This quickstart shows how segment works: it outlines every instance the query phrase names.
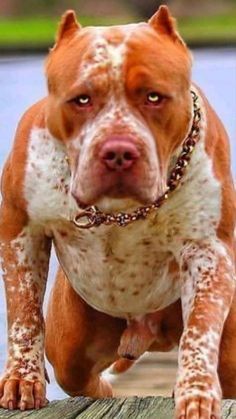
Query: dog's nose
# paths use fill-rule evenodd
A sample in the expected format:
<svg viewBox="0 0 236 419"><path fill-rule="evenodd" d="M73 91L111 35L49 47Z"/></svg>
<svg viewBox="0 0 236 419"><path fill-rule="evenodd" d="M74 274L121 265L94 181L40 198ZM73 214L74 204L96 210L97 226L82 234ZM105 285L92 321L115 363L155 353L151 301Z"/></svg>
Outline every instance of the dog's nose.
<svg viewBox="0 0 236 419"><path fill-rule="evenodd" d="M135 144L129 140L123 139L122 140L116 139L112 139L105 142L100 152L100 157L102 161L106 166L109 170L121 171L126 170L132 167L135 161L139 158L140 154Z"/></svg>

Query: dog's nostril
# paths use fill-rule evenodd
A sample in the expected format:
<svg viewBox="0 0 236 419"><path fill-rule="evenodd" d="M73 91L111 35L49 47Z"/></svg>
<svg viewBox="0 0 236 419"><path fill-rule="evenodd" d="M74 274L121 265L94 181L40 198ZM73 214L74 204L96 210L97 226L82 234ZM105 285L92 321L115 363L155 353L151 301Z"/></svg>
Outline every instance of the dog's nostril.
<svg viewBox="0 0 236 419"><path fill-rule="evenodd" d="M124 159L129 161L134 159L134 155L133 157L132 153L128 152L125 152L123 156Z"/></svg>
<svg viewBox="0 0 236 419"><path fill-rule="evenodd" d="M116 157L116 153L112 151L108 151L110 152L107 152L105 156L105 160L114 160Z"/></svg>
<svg viewBox="0 0 236 419"><path fill-rule="evenodd" d="M118 165L122 165L123 160L130 161L132 161L134 158L133 154L130 152L125 152L122 154L118 154L112 151L109 152L108 151L104 157L104 160L112 161L115 160Z"/></svg>

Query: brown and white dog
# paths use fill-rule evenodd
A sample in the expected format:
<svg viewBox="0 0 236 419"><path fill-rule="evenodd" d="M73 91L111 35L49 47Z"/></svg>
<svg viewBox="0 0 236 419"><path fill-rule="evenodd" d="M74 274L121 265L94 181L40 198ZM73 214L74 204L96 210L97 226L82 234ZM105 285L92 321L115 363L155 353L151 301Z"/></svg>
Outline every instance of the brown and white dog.
<svg viewBox="0 0 236 419"><path fill-rule="evenodd" d="M179 35L167 8L162 6L148 23L111 27L80 28L73 11L68 11L62 19L56 43L47 60L48 96L30 108L23 117L18 128L14 145L5 166L2 178L2 201L0 223L1 253L7 300L9 339L7 366L0 383L0 405L5 408L22 410L43 407L46 403L45 389L44 340L48 357L53 366L58 383L69 395L84 395L98 398L112 396L111 385L99 376L103 370L114 363L113 369L118 372L124 370L146 350L168 350L179 344L179 366L175 390L176 418L220 418L220 401L222 396L236 397L236 319L234 241L235 215L235 194L231 176L228 140L221 123L201 92L191 84L191 55ZM81 209L95 205L104 213L133 213L139 208L156 202L164 195L169 198L147 216L130 223L125 227L106 223L87 229L78 228L73 221ZM46 340L42 308L52 241L61 264L51 296L46 323ZM195 117L191 92L193 90L199 109L197 131L193 125ZM195 132L194 150L182 144ZM172 189L167 187L173 167L177 184Z"/></svg>

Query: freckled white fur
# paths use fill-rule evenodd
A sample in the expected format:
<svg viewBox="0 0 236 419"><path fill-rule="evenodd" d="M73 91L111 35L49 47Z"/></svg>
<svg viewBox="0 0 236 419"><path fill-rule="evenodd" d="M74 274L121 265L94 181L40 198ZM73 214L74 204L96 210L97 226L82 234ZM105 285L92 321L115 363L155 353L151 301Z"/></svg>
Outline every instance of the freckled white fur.
<svg viewBox="0 0 236 419"><path fill-rule="evenodd" d="M13 301L15 296L16 288L17 287L18 298L21 298L23 306L25 309L24 300L29 298L33 308L33 313L26 313L19 313L14 322L9 326L9 351L7 367L5 374L9 374L16 369L25 378L32 381L36 376L40 380L44 380L44 361L42 356L44 340L42 331L39 325L43 319L37 317L36 312L40 313L40 302L42 302L45 289L48 267L49 256L45 250L44 236L40 232L38 224L36 228L33 223L29 223L15 239L11 241L10 246L15 255L14 266L8 264L4 272L4 276L7 275L6 284L9 302ZM11 273L15 271L15 263L19 269L23 269L24 275L17 276ZM2 247L6 245L3 242Z"/></svg>
<svg viewBox="0 0 236 419"><path fill-rule="evenodd" d="M34 328L32 326L26 327L22 324L22 320L16 319L11 328L9 335L11 342L11 348L10 355L8 361L8 367L6 370L6 374L9 373L16 367L21 376L29 380L35 380L35 375L41 381L44 376L44 362L42 357L44 337L42 332L38 333L36 337L32 341L30 338L32 332L34 332ZM22 348L27 348L28 350L26 353L22 351ZM19 369L18 362L19 358L21 361L21 366Z"/></svg>
<svg viewBox="0 0 236 419"><path fill-rule="evenodd" d="M181 300L182 304L184 325L188 323L187 322L189 315L194 308L194 299L197 289L199 297L206 292L209 287L207 280L202 280L202 273L207 271L208 273L207 279L211 279L210 283L211 285L212 278L217 268L219 261L219 257L223 257L228 267L229 274L225 272L225 277L229 276L229 282L234 276L234 267L231 260L227 254L226 250L221 242L213 236L208 240L203 241L202 244L208 245L210 251L200 247L199 244L195 245L191 243L181 250L184 255L189 251L195 255L191 259L191 264L188 271L182 274L182 296ZM223 307L223 301L221 301L221 296L216 293L210 293L210 300L215 302L214 303ZM180 258L180 264L182 264L182 255ZM225 311L225 318L228 312L229 311Z"/></svg>
<svg viewBox="0 0 236 419"><path fill-rule="evenodd" d="M31 132L28 149L28 157L26 166L25 185L25 194L28 205L28 212L32 220L37 220L37 222L51 220L53 214L55 219L69 219L73 209L77 209L76 205L69 191L70 185L70 174L68 164L66 160L66 151L61 141L59 141L50 134L47 129L41 129L34 127Z"/></svg>
<svg viewBox="0 0 236 419"><path fill-rule="evenodd" d="M187 397L196 395L199 397L208 397L218 399L222 396L217 371L220 341L224 323L229 311L229 305L225 303L224 296L219 284L227 284L231 286L233 299L233 282L235 282L235 268L225 249L224 245L217 239L210 236L208 240L203 240L197 243L193 242L182 248L182 255L179 262L182 266L182 289L181 296L184 325L184 331L180 342L178 375L175 394L176 399L179 403L182 397ZM204 310L198 311L202 302L207 309L209 304L209 314ZM218 272L219 264L223 267L222 271ZM225 267L221 265L224 260Z"/></svg>
<svg viewBox="0 0 236 419"><path fill-rule="evenodd" d="M93 73L99 69L104 68L108 68L109 65L116 73L116 77L118 82L122 83L123 79L121 72L121 68L124 61L124 57L126 50L126 44L132 34L134 30L137 30L137 24L131 24L125 26L125 31L122 27L118 27L120 31L123 31L124 37L123 42L119 44L115 44L109 43L104 36L106 34L108 27L99 27L93 28L93 42L92 42L94 53L92 62L85 62L79 70L78 80L80 84L84 80L88 79Z"/></svg>
<svg viewBox="0 0 236 419"><path fill-rule="evenodd" d="M92 306L100 310L115 316L126 317L152 312L177 299L179 295L179 291L168 274L168 265L170 258L167 252L162 252L161 256L158 255L158 242L154 235L154 229L150 229L150 237L141 226L136 226L136 233L132 227L122 232L112 228L106 231L104 226L96 235L81 234L76 247L76 239L72 238L73 246L70 239L64 241L62 247L59 242L60 238L54 230L57 253L60 261L75 290ZM152 245L148 250L142 243L142 237L147 237L151 239ZM79 242L82 247L87 249L85 256L80 249ZM116 258L123 259L124 263L117 261ZM145 266L146 261L150 262L150 266ZM73 270L78 267L79 274ZM140 295L133 295L136 291ZM107 256L107 262L103 261ZM155 250L155 241L157 245Z"/></svg>

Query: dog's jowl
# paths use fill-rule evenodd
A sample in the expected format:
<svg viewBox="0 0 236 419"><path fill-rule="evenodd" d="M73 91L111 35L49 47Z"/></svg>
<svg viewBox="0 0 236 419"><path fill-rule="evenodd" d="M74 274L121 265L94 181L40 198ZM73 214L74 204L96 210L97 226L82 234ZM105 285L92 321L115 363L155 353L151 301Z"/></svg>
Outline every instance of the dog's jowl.
<svg viewBox="0 0 236 419"><path fill-rule="evenodd" d="M236 318L234 250L235 198L231 175L228 139L221 123L202 93L191 81L191 55L177 31L167 8L162 6L149 22L122 26L81 28L71 10L62 19L55 44L46 61L48 96L30 108L20 122L13 147L3 171L0 222L1 256L7 303L8 329L8 359L0 384L0 406L10 409L42 408L47 403L45 387L44 346L59 385L71 396L82 395L97 398L112 396L112 386L99 374L110 365L116 373L124 371L147 350L165 351L179 345L179 363L175 392L176 418L220 419L220 397L236 397ZM55 247L60 265L51 296L45 326L42 309L52 242Z"/></svg>

